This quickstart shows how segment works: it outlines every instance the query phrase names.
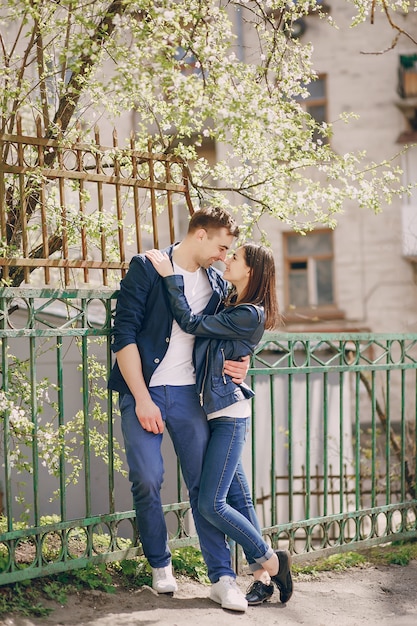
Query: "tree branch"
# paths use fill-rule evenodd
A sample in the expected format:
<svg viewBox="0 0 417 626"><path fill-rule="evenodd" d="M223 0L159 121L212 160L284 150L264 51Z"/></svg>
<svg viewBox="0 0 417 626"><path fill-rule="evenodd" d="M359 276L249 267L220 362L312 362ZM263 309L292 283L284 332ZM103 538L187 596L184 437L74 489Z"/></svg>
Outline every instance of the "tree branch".
<svg viewBox="0 0 417 626"><path fill-rule="evenodd" d="M402 458L401 446L398 438L395 434L391 426L389 428L389 436L392 447L400 463L404 463L405 480L407 485L407 490L412 499L416 499L416 486L410 471L410 465L407 458ZM387 418L385 413L377 400L376 399L375 408L384 431L387 432L388 428ZM362 372L360 372L360 379L364 386L368 394L369 398L372 398L372 391L371 386L368 380Z"/></svg>
<svg viewBox="0 0 417 626"><path fill-rule="evenodd" d="M409 39L415 44L417 45L417 39L411 36L411 34L406 31L392 20L386 0L382 0L383 10L386 16L387 20L390 25L392 29L398 31L391 44L388 48L378 52L369 52L361 51L361 54L367 54L380 55L385 53L395 48L401 35L403 35ZM371 8L370 22L374 26L376 4L376 0L373 0Z"/></svg>
<svg viewBox="0 0 417 626"><path fill-rule="evenodd" d="M53 126L49 128L46 134L46 138L57 138L61 132L65 132L72 118L77 105L85 86L83 81L88 75L94 65L94 60L90 54L81 56L79 69L72 74L65 93L60 100L53 122ZM110 38L115 28L114 19L115 15L122 15L128 9L128 3L124 0L113 0L106 11L105 15L96 28L95 34L90 38L100 46L103 46L104 41ZM56 152L52 151L47 154L45 159L45 163L48 167L56 158Z"/></svg>

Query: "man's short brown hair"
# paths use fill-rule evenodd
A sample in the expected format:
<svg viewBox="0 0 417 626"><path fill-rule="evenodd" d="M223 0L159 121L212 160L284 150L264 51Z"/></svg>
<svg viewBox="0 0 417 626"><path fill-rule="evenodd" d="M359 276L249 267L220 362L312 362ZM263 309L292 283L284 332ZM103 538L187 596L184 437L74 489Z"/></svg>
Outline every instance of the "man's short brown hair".
<svg viewBox="0 0 417 626"><path fill-rule="evenodd" d="M222 228L226 228L231 236L238 237L239 233L239 228L235 220L228 211L219 207L203 207L192 215L189 223L188 232L194 232L201 228L207 231L212 230L217 230Z"/></svg>

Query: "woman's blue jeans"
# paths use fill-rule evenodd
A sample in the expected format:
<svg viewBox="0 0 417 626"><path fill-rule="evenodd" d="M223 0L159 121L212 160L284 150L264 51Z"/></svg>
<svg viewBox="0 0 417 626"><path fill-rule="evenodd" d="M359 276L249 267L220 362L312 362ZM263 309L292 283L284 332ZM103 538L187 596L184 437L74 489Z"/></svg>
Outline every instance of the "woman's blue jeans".
<svg viewBox="0 0 417 626"><path fill-rule="evenodd" d="M210 438L205 456L201 479L198 506L200 512L205 518L229 537L242 546L251 570L259 569L259 565L273 556L273 549L264 541L253 504L248 483L241 462L241 454L246 440L249 418L220 417L215 419L209 420Z"/></svg>
<svg viewBox="0 0 417 626"><path fill-rule="evenodd" d="M149 389L152 398L159 408L179 459L183 476L188 489L190 502L202 553L207 565L209 577L212 583L217 582L221 575L235 576L231 563L230 550L223 532L209 523L198 511L198 500L202 467L209 438L209 430L206 415L199 403L195 385L189 386L157 386ZM136 416L134 398L129 394L121 394L119 400L124 441L138 529L144 553L152 567L157 568L164 567L170 563L171 555L167 541L167 530L162 507L160 492L164 474L164 466L161 451L162 435L150 433L142 428Z"/></svg>

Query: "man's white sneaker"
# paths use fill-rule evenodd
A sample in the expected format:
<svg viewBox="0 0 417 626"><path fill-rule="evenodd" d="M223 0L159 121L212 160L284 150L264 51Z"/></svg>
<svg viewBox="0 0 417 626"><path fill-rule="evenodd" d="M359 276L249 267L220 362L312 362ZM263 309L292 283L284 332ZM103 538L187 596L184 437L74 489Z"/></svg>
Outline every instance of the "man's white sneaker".
<svg viewBox="0 0 417 626"><path fill-rule="evenodd" d="M216 602L222 606L222 608L237 611L246 611L248 604L244 595L238 587L234 578L230 576L222 576L219 580L211 586L210 593L210 599Z"/></svg>
<svg viewBox="0 0 417 626"><path fill-rule="evenodd" d="M168 566L160 568L152 568L152 588L159 593L172 593L178 590L177 584L172 572L172 567L170 563Z"/></svg>

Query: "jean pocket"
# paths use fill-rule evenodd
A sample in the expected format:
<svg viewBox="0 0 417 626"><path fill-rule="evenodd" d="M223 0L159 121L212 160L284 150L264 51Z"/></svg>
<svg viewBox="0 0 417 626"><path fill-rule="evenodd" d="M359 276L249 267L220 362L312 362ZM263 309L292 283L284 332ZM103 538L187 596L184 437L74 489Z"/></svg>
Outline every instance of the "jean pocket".
<svg viewBox="0 0 417 626"><path fill-rule="evenodd" d="M120 393L119 396L119 407L120 411L123 411L134 399L132 395L128 393Z"/></svg>

